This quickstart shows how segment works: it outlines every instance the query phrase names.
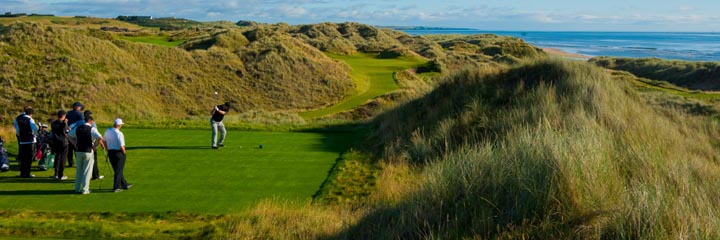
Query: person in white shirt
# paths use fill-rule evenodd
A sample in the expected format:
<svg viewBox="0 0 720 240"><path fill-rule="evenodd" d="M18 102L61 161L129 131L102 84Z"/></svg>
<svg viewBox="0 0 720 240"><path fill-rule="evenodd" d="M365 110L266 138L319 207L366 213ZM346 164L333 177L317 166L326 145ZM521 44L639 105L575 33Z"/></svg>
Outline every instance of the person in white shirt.
<svg viewBox="0 0 720 240"><path fill-rule="evenodd" d="M68 135L76 144L77 148L75 152L76 160L76 172L75 191L84 194L89 194L90 177L94 161L93 158L93 153L99 144L105 148L102 136L97 129L92 127L94 120L92 117L85 119L86 123L71 130Z"/></svg>
<svg viewBox="0 0 720 240"><path fill-rule="evenodd" d="M115 119L113 128L109 128L105 131L104 136L105 145L107 146L109 158L114 171L114 184L113 186L114 192L121 192L130 188L134 185L128 184L124 177L124 167L126 159L126 152L124 134L120 130L124 124L121 118Z"/></svg>

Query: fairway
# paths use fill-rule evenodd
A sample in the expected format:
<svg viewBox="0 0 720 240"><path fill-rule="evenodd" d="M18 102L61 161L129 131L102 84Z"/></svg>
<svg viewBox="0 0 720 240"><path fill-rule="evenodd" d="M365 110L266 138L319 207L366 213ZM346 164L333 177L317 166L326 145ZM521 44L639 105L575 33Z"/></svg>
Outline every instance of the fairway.
<svg viewBox="0 0 720 240"><path fill-rule="evenodd" d="M363 104L369 100L397 89L398 86L393 73L410 68L422 66L426 61L418 58L408 57L400 57L392 59L383 59L377 58L377 53L359 53L351 55L341 55L326 53L330 58L343 61L352 68L351 77L356 86L355 91L348 97L338 104L326 108L300 113L299 115L304 118L309 119L316 118L336 113L350 110Z"/></svg>
<svg viewBox="0 0 720 240"><path fill-rule="evenodd" d="M125 175L129 183L134 184L132 189L119 193L112 193L112 170L100 151L100 172L106 179L92 181L90 186L92 193L86 196L74 193L75 168L66 168L65 174L70 180L59 182L50 178L52 171L36 172L37 163L33 163L34 179L23 179L15 177L20 173L12 156L13 171L0 174L0 209L24 209L42 211L107 212L153 212L176 211L217 214L235 212L251 207L260 200L267 199L309 201L319 189L337 160L353 143L354 133L241 132L229 130L226 147L216 150L210 148L210 130L123 129L127 143L128 154Z"/></svg>
<svg viewBox="0 0 720 240"><path fill-rule="evenodd" d="M131 36L120 35L116 36L120 39L125 40L132 42L151 44L168 47L174 47L178 46L184 42L184 41L181 40L177 41L169 41L169 38L165 36L151 35L153 36Z"/></svg>

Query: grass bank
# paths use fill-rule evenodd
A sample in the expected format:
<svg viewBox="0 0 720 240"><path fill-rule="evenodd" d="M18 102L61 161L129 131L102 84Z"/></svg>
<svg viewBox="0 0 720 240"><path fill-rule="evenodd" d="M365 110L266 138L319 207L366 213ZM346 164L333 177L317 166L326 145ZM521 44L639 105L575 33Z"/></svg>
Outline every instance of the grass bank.
<svg viewBox="0 0 720 240"><path fill-rule="evenodd" d="M603 70L586 63L557 60L540 60L505 69L478 69L457 74L426 96L387 113L378 119L378 128L373 141L381 150L387 173L395 171L380 184L377 205L339 236L350 238L406 239L469 238L494 239L662 239L679 238L710 239L720 238L718 215L720 178L715 172L720 171L719 128L717 123L704 117L693 117L671 108L657 108L645 104L628 83L615 80Z"/></svg>

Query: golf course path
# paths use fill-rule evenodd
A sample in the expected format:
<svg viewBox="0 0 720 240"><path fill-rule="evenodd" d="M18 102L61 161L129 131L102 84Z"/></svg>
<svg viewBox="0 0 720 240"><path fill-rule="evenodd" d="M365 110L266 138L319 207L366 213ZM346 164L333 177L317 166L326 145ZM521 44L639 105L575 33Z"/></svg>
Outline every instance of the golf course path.
<svg viewBox="0 0 720 240"><path fill-rule="evenodd" d="M410 57L401 57L390 59L383 59L377 58L377 53L359 53L351 55L341 55L326 53L331 58L342 61L352 68L351 77L356 86L355 90L341 102L335 105L320 109L300 113L299 115L306 119L311 119L325 116L353 109L365 103L369 100L395 90L399 87L393 73L410 68L418 67L426 63L426 61L418 58Z"/></svg>

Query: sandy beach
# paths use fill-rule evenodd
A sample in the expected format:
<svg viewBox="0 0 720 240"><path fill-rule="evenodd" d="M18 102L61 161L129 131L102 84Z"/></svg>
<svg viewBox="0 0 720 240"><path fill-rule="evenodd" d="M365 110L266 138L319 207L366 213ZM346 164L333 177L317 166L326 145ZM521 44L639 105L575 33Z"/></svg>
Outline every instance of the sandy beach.
<svg viewBox="0 0 720 240"><path fill-rule="evenodd" d="M588 59L593 58L590 56L579 54L565 52L559 49L553 48L540 48L544 51L551 55L556 56L564 57L569 58L584 59Z"/></svg>

